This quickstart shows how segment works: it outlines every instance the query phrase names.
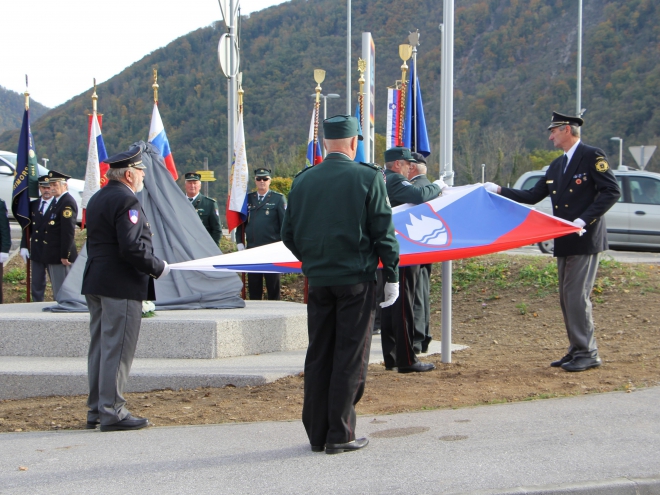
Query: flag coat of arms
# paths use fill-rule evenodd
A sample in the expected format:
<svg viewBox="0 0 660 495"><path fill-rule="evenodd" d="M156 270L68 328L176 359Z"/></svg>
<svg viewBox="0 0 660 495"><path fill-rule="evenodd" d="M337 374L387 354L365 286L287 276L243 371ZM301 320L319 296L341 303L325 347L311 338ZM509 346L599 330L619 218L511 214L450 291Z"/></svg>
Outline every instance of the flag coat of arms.
<svg viewBox="0 0 660 495"><path fill-rule="evenodd" d="M485 190L481 184L452 188L443 196L419 205L406 204L394 208L392 218L400 250L400 266L433 263L483 255L515 248L579 232L580 227L572 223L536 210ZM284 273L301 271L301 264L285 246L279 242L243 251L170 265L173 269L211 271L216 270L250 272L265 272Z"/></svg>
<svg viewBox="0 0 660 495"><path fill-rule="evenodd" d="M153 144L160 152L164 159L167 168L176 182L178 175L169 143L159 111L157 103L154 104L148 140L148 142Z"/></svg>

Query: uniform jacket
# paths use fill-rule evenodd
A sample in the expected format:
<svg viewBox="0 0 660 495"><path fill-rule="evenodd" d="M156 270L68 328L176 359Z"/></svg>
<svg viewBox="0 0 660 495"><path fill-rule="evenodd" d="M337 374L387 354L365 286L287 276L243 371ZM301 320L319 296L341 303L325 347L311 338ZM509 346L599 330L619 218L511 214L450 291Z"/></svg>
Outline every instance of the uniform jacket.
<svg viewBox="0 0 660 495"><path fill-rule="evenodd" d="M8 213L6 205L4 201L0 199L0 252L8 253L11 247L11 235L8 217Z"/></svg>
<svg viewBox="0 0 660 495"><path fill-rule="evenodd" d="M586 224L586 232L581 237L576 233L555 239L554 256L562 256L593 254L598 253L608 248L604 215L617 201L621 195L621 191L602 150L580 143L568 165L565 174L562 170L563 155L559 157L550 164L545 175L532 189L525 191L502 187L501 194L505 197L522 203L535 204L547 196L551 198L554 216L571 221L581 218Z"/></svg>
<svg viewBox="0 0 660 495"><path fill-rule="evenodd" d="M280 233L287 205L285 196L275 191L269 190L260 204L258 200L258 192L253 192L248 194L248 218L246 222L239 227L239 239L244 240L247 248L252 248L280 241L281 239Z"/></svg>
<svg viewBox="0 0 660 495"><path fill-rule="evenodd" d="M387 169L385 169L387 192L392 207L407 203L416 204L420 204L435 198L439 196L441 192L440 186L436 184L431 184L418 186L410 183L407 178L400 174Z"/></svg>
<svg viewBox="0 0 660 495"><path fill-rule="evenodd" d="M134 300L155 300L154 280L162 274L165 266L163 261L154 256L149 223L135 194L123 183L116 181L109 181L108 185L93 195L87 206L86 215L88 235L87 240L87 261L83 277L82 294L86 294Z"/></svg>
<svg viewBox="0 0 660 495"><path fill-rule="evenodd" d="M77 249L75 243L75 234L77 214L77 204L71 194L67 193L57 198L53 198L48 209L43 215L39 214L40 199L30 202L30 213L32 222L31 239L31 258L45 264L61 264L61 259L66 259L73 264L77 257ZM26 247L23 239L21 246Z"/></svg>
<svg viewBox="0 0 660 495"><path fill-rule="evenodd" d="M375 165L358 163L339 153L329 153L323 162L298 174L293 183L281 233L282 241L302 263L302 271L308 278L311 286L326 286L349 285L375 280L378 262L382 260L384 280L388 282L398 282L399 250L393 227L391 209L387 201L387 195L382 173Z"/></svg>
<svg viewBox="0 0 660 495"><path fill-rule="evenodd" d="M221 236L221 227L218 212L218 207L217 202L213 199L198 193L198 195L192 203L191 203L197 212L202 223L217 245L219 244Z"/></svg>
<svg viewBox="0 0 660 495"><path fill-rule="evenodd" d="M410 183L418 187L423 186L427 186L432 184L428 179L426 175L424 174L420 174L410 180Z"/></svg>

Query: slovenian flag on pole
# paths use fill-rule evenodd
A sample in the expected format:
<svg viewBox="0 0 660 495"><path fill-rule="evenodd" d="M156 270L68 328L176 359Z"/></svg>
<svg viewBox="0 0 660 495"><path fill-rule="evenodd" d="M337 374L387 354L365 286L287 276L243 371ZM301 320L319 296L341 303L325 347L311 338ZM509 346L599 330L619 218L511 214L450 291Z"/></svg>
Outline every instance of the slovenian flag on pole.
<svg viewBox="0 0 660 495"><path fill-rule="evenodd" d="M314 147L314 135L315 113L315 108L312 113L312 116L310 124L308 139L308 143L305 168L315 165L319 163L323 160L320 143L317 140L316 147Z"/></svg>
<svg viewBox="0 0 660 495"><path fill-rule="evenodd" d="M429 156L431 151L425 120L421 91L418 78L416 77L413 64L411 71L406 100L403 145L404 146L425 156ZM416 109L413 103L413 95L415 92L413 88L413 82L416 86ZM413 116L416 110L416 114L413 118Z"/></svg>
<svg viewBox="0 0 660 495"><path fill-rule="evenodd" d="M401 138L399 134L401 120L400 101L401 97L399 89L392 88L388 88L386 133L386 150L401 145Z"/></svg>
<svg viewBox="0 0 660 495"><path fill-rule="evenodd" d="M364 145L362 140L358 140L356 156L354 160L357 162L366 162L364 151ZM363 136L361 124L361 118L360 107L359 102L356 107L356 116L358 123L358 135Z"/></svg>
<svg viewBox="0 0 660 495"><path fill-rule="evenodd" d="M242 113L239 116L236 131L234 149L234 154L226 210L226 215L228 230L231 231L247 220L248 213L247 200L247 194L249 175L244 132L243 118Z"/></svg>
<svg viewBox="0 0 660 495"><path fill-rule="evenodd" d="M101 164L108 158L103 139L97 115L93 114L91 117L91 123L88 147L88 154L84 186L81 203L83 210L82 227L83 229L86 221L86 207L90 199L101 187L101 177L105 175L101 170ZM108 167L106 164L104 173Z"/></svg>
<svg viewBox="0 0 660 495"><path fill-rule="evenodd" d="M160 114L159 114L157 102L155 103L153 108L152 117L149 134L148 142L153 144L160 152L164 159L167 168L176 182L178 175L169 143Z"/></svg>

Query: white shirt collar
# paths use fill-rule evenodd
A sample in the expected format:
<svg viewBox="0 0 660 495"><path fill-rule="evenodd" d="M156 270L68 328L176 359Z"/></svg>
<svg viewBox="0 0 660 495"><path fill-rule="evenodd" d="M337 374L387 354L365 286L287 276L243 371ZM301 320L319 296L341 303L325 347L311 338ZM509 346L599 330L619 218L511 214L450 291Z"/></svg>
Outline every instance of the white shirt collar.
<svg viewBox="0 0 660 495"><path fill-rule="evenodd" d="M581 141L578 138L578 141L565 153L567 157L567 164L570 163L571 160L577 148Z"/></svg>
<svg viewBox="0 0 660 495"><path fill-rule="evenodd" d="M186 196L191 203L194 202L199 195L201 193L197 193L192 199L190 197Z"/></svg>

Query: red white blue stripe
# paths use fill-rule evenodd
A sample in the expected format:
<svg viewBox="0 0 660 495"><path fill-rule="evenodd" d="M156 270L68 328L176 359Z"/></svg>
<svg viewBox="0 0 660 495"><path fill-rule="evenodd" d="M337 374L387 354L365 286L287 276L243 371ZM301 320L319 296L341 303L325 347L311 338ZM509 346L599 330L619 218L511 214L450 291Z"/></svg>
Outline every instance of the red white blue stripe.
<svg viewBox="0 0 660 495"><path fill-rule="evenodd" d="M314 109L312 113L308 137L308 142L306 158L306 163L305 167L309 167L315 165L319 163L323 160L321 148L320 143L317 138L316 146L314 146L314 130L315 118L316 110Z"/></svg>
<svg viewBox="0 0 660 495"><path fill-rule="evenodd" d="M100 126L97 115L94 113L91 117L91 122L88 146L88 155L85 176L85 181L81 203L82 208L85 209L89 200L101 187L101 165L108 157L105 147Z"/></svg>
<svg viewBox="0 0 660 495"><path fill-rule="evenodd" d="M148 140L148 142L153 144L160 152L164 159L167 168L170 172L175 181L178 179L178 175L169 143L159 111L157 103L154 104Z"/></svg>

